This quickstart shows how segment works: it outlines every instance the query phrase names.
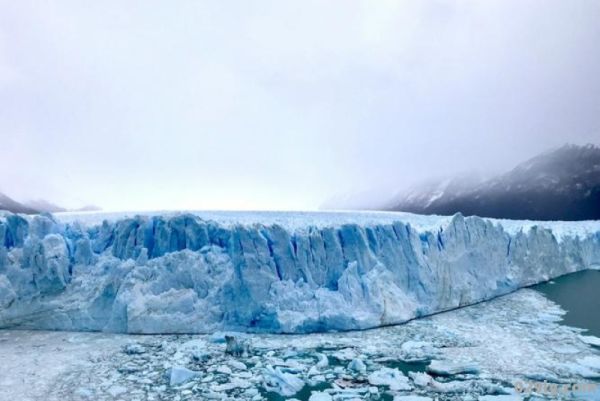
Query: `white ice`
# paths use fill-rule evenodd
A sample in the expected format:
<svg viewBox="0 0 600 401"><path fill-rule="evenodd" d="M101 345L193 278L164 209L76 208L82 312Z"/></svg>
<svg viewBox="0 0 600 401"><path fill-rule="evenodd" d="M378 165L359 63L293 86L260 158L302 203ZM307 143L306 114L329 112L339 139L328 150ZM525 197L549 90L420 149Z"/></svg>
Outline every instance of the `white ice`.
<svg viewBox="0 0 600 401"><path fill-rule="evenodd" d="M150 212L110 214L95 213L22 216L5 213L0 216L0 327L135 333L211 333L225 330L280 333L302 333L373 328L393 324L490 299L567 273L600 267L600 222L549 222L503 221L457 215L450 217L371 212ZM430 357L428 347L421 345L420 357Z"/></svg>
<svg viewBox="0 0 600 401"><path fill-rule="evenodd" d="M144 336L96 333L39 332L0 330L0 353L3 369L0 378L0 399L26 401L68 401L171 400L190 401L198 399L249 400L276 399L277 393L300 400L316 399L331 400L378 400L384 396L395 400L418 400L422 397L444 401L460 399L483 400L514 400L520 397L513 387L516 382L593 384L581 370L597 371L600 351L581 339L582 331L559 324L563 310L533 290L521 290L505 297L410 322L404 325L357 332L298 335L251 334L244 337L253 344L251 355L235 357L225 354L226 344L213 341L210 335L166 335ZM404 359L416 360L409 352L422 356L420 343L427 343L428 352L438 361L450 361L457 366L478 366L478 373L463 373L455 369L450 376L433 376L419 372L432 362L431 358L404 366L413 371L409 374L399 374ZM169 376L174 366L196 372L189 380L171 385ZM598 399L600 394L578 393L563 399ZM349 362L358 358L365 363L366 371L349 369ZM550 400L555 398L538 394L536 400ZM559 346L570 347L572 352L558 352ZM312 368L319 369L317 374L310 373Z"/></svg>

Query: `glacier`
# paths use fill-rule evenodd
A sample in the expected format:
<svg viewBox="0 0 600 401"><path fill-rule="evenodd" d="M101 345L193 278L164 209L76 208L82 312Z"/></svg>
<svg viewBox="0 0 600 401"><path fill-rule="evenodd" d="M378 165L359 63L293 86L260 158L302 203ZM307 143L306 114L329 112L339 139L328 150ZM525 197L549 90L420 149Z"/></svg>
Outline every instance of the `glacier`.
<svg viewBox="0 0 600 401"><path fill-rule="evenodd" d="M170 333L213 333L226 330L265 333L303 333L365 329L390 325L491 299L575 271L600 268L600 221L574 222L542 222L498 220L475 217L451 216L424 216L394 212L187 212L105 213L62 213L30 216L0 213L0 328L94 331L149 334Z"/></svg>

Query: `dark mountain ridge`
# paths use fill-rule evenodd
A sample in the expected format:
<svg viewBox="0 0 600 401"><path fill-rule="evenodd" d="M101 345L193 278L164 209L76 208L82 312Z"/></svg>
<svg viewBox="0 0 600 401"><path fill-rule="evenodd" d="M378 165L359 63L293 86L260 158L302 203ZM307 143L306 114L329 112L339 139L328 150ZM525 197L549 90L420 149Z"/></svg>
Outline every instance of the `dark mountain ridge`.
<svg viewBox="0 0 600 401"><path fill-rule="evenodd" d="M39 211L26 205L16 201L10 197L0 192L0 210L7 210L14 213L18 213L31 214L38 213Z"/></svg>
<svg viewBox="0 0 600 401"><path fill-rule="evenodd" d="M457 179L416 187L393 200L383 209L418 213L449 215L460 212L464 215L476 215L484 217L539 220L593 220L600 219L600 148L593 145L580 146L566 145L560 148L543 153L517 166L512 170L499 176L480 182Z"/></svg>
<svg viewBox="0 0 600 401"><path fill-rule="evenodd" d="M5 194L0 192L0 211L9 211L13 213L33 214L44 213L53 213L69 211L97 211L102 209L93 205L88 205L78 209L70 210L43 199L32 200L24 202L19 202Z"/></svg>

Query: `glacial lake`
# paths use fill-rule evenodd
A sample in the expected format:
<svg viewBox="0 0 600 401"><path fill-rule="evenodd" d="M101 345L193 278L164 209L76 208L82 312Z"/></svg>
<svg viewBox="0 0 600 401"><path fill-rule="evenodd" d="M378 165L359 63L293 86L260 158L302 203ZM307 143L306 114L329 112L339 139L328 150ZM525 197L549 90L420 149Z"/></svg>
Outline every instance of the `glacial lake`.
<svg viewBox="0 0 600 401"><path fill-rule="evenodd" d="M561 306L567 313L564 317L564 324L589 330L585 334L600 336L600 271L594 270L587 270L563 276L546 283L535 285L532 288L541 292L548 298Z"/></svg>

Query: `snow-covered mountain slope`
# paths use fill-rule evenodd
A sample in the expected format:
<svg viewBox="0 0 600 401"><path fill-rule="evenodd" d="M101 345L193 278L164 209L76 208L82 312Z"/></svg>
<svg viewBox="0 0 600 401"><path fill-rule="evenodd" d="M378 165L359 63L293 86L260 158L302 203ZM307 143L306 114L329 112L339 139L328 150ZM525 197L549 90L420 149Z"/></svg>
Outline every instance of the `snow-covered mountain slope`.
<svg viewBox="0 0 600 401"><path fill-rule="evenodd" d="M6 213L0 219L0 327L72 330L97 330L134 333L203 333L224 330L295 333L368 328L392 324L489 299L566 273L600 267L600 222L547 222L503 221L460 216L446 217L390 213L164 212L137 215L90 213L25 216Z"/></svg>
<svg viewBox="0 0 600 401"><path fill-rule="evenodd" d="M18 201L5 194L0 192L0 212L7 211L13 213L33 214L44 213L54 213L70 211L86 212L91 211L99 211L102 209L97 206L93 205L86 205L82 207L67 209L54 203L41 198L30 200L22 200Z"/></svg>
<svg viewBox="0 0 600 401"><path fill-rule="evenodd" d="M452 214L459 212L465 215L474 215L498 218L552 220L577 220L600 219L600 148L592 145L582 146L566 145L560 148L541 154L517 166L507 173L485 180L479 179L475 176L464 175L449 179L427 182L402 192L386 204L371 203L370 208L380 208L426 214Z"/></svg>
<svg viewBox="0 0 600 401"><path fill-rule="evenodd" d="M18 202L7 195L0 192L0 211L5 210L15 213L24 213L31 214L39 212L28 205Z"/></svg>
<svg viewBox="0 0 600 401"><path fill-rule="evenodd" d="M36 199L30 200L22 203L32 209L37 211L39 213L51 213L66 212L66 209L51 202L43 199Z"/></svg>

